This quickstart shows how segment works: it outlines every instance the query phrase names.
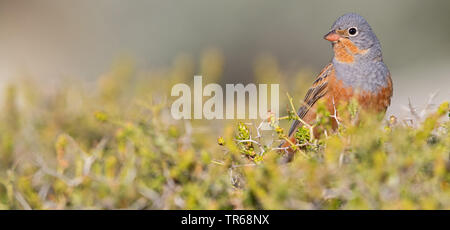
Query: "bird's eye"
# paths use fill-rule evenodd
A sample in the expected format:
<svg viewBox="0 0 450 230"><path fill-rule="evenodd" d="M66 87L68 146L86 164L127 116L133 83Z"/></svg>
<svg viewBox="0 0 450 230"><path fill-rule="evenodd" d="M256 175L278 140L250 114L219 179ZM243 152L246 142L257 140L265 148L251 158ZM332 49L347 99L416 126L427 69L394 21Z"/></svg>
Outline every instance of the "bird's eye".
<svg viewBox="0 0 450 230"><path fill-rule="evenodd" d="M358 32L358 31L356 27L352 27L348 29L348 34L351 36L356 36Z"/></svg>

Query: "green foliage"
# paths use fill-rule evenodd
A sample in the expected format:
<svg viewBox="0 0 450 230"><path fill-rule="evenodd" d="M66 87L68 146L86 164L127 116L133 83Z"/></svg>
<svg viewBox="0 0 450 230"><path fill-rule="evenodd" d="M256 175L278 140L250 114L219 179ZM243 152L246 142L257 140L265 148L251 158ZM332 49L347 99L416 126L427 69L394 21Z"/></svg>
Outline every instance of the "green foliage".
<svg viewBox="0 0 450 230"><path fill-rule="evenodd" d="M249 128L244 124L245 123L239 122L238 126L238 130L236 138L238 145L238 146L241 151L241 153L250 158L253 158L256 154L254 144L252 141L250 137L250 133Z"/></svg>
<svg viewBox="0 0 450 230"><path fill-rule="evenodd" d="M3 105L4 111L0 116L0 209L274 209L450 209L450 203L450 128L448 103L443 104L422 121L416 121L414 126L398 122L381 123L377 118L364 120L357 124L347 124L337 133L329 132L319 138L313 138L307 126L296 131L296 138L301 144L292 162L285 164L279 162L283 157L277 145L287 136L284 128L296 117L291 108L286 119L276 123L272 115L268 124L275 130L264 131L249 123L228 121L176 121L170 117L170 87L175 83L191 81L193 62L184 57L176 60L172 69L141 73L135 69L132 61L127 59L117 62L109 73L103 75L95 87L68 80L53 90L49 90L30 79L19 81L6 88ZM222 67L222 58L215 50L206 53L207 58L202 60L201 71L218 78ZM331 119L327 110L319 109L318 124L326 125ZM281 77L280 71L266 71L267 65L257 65L261 70L257 72L273 80L272 74Z"/></svg>
<svg viewBox="0 0 450 230"><path fill-rule="evenodd" d="M296 139L299 144L304 144L310 142L311 139L310 130L303 126L299 128L295 134L295 137Z"/></svg>
<svg viewBox="0 0 450 230"><path fill-rule="evenodd" d="M436 112L429 114L417 128L392 122L386 125L376 116L360 116L359 122L340 123L346 126L337 132L321 138L318 144L320 148L301 148L297 156L290 164L279 164L280 152L276 147L266 153L264 158L257 167L246 168L240 176L247 181L247 186L243 189L247 194L246 207L255 208L295 209L299 208L314 209L449 209L450 201L450 134L448 117L449 105L447 101L440 105ZM303 126L296 132L295 136L299 144L311 143L309 129ZM317 119L316 124L321 124L321 119Z"/></svg>

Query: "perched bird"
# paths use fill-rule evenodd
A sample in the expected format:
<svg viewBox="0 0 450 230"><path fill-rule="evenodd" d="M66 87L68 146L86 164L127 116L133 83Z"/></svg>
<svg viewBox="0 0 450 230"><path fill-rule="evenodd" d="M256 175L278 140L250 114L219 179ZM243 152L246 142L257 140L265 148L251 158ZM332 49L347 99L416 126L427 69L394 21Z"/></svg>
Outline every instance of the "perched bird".
<svg viewBox="0 0 450 230"><path fill-rule="evenodd" d="M366 20L360 15L353 13L348 13L338 18L331 27L331 31L323 37L332 43L332 48L334 52L334 56L332 60L320 73L310 89L307 91L303 104L298 111L298 116L304 121L309 124L314 123L316 116L316 108L319 100L323 100L328 110L333 114L336 107L340 104L355 99L363 110L376 113L385 113L386 110L390 103L393 92L393 87L389 70L383 61L380 43ZM303 124L297 120L292 124L288 135L291 142L295 143L295 134L297 129ZM292 149L287 147L291 145L287 141L279 146L285 149L292 156ZM334 118L332 122L332 128L337 129L337 122Z"/></svg>

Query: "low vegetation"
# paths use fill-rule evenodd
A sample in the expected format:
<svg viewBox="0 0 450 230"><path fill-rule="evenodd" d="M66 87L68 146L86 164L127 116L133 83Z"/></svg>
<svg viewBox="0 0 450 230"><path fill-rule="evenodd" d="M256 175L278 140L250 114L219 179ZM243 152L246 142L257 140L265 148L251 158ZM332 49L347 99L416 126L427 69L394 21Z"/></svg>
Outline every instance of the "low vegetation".
<svg viewBox="0 0 450 230"><path fill-rule="evenodd" d="M299 142L297 153L291 162L285 164L283 150L278 148L280 141L286 139L286 129L296 117L288 96L284 97L281 105L286 105L278 124L272 117L266 121L173 120L170 115L170 88L173 84L192 80L196 68L190 58L180 57L170 69L142 72L137 70L129 59L119 60L109 72L100 77L98 82L88 84L71 79L63 80L52 88L30 78L16 80L4 89L3 108L0 120L0 209L450 209L450 136L449 105L446 101L422 114L411 106L411 117L392 117L387 119L363 118L357 124L343 121L337 132L330 131L327 124L333 115L322 110L314 126L321 127L322 135L318 138L311 136L310 127L301 128L295 135ZM281 73L272 59L263 57L255 66L255 81L265 83L278 79L281 83L287 74ZM222 64L221 56L213 51L206 53L198 71L211 82L219 81ZM299 80L297 89L305 89L311 81L312 74L301 72L292 77ZM268 122L274 129L269 131L260 129L261 122ZM350 109L351 116L357 115L357 105L339 109ZM299 90L291 97L298 102L304 91ZM280 92L292 91L288 86L281 85Z"/></svg>

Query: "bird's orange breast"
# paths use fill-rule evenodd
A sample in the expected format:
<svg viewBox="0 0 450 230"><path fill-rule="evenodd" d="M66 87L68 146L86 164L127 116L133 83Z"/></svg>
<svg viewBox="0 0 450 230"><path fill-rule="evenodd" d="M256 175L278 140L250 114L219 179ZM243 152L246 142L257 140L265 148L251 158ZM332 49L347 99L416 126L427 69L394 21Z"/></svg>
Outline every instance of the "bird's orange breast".
<svg viewBox="0 0 450 230"><path fill-rule="evenodd" d="M327 91L324 97L319 100L324 101L330 114L340 117L339 114L336 114L338 106L345 105L353 99L356 99L362 109L369 112L378 113L384 113L390 104L391 98L393 91L392 82L390 76L386 76L388 81L386 87L380 89L375 92L359 91L355 90L351 87L346 87L342 81L336 78L334 67L321 81L327 81ZM318 103L314 103L302 119L310 125L314 125L317 116L316 111ZM333 118L332 123L332 127L335 131L338 127L337 122ZM314 130L314 136L319 138L320 134L316 126ZM289 140L293 143L295 143L295 135L290 135ZM289 142L284 142L280 147L289 147ZM293 152L291 148L286 151L291 154Z"/></svg>
<svg viewBox="0 0 450 230"><path fill-rule="evenodd" d="M387 109L390 104L393 91L392 82L390 76L387 76L387 84L385 88L381 88L374 92L364 91L355 90L354 88L345 86L342 80L337 79L333 70L333 72L328 79L328 92L324 99L331 114L333 114L334 110L340 105L344 104L344 105L351 101L352 99L356 99L360 107L365 111L376 113L384 113Z"/></svg>

